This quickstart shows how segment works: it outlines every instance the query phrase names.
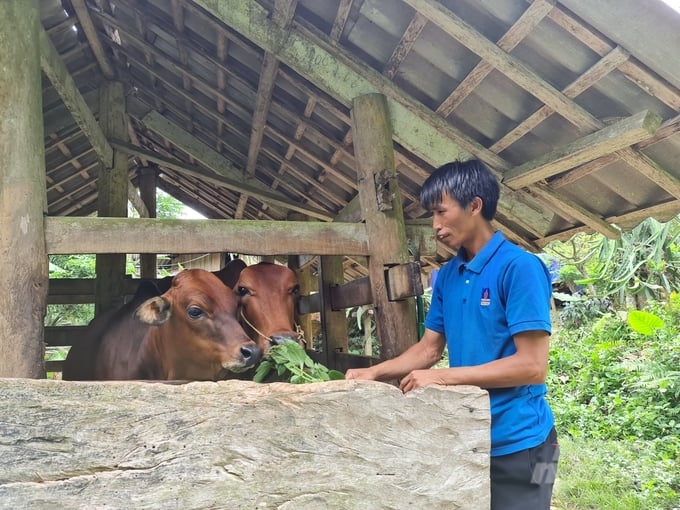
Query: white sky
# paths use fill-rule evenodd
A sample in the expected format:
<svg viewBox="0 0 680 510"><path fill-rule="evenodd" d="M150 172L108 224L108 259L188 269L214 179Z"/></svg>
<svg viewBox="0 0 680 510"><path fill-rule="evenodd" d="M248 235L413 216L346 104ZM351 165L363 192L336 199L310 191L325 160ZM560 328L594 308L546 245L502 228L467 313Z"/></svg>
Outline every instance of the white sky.
<svg viewBox="0 0 680 510"><path fill-rule="evenodd" d="M667 4L673 8L677 11L680 12L680 0L660 0Z"/></svg>
<svg viewBox="0 0 680 510"><path fill-rule="evenodd" d="M202 215L189 207L185 205L185 206L181 215L181 219L207 219Z"/></svg>

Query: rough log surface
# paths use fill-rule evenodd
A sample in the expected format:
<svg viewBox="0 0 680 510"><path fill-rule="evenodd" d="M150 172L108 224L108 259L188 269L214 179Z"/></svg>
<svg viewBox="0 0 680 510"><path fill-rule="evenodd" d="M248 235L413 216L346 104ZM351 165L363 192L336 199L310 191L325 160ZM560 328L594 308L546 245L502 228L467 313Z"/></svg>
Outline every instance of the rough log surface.
<svg viewBox="0 0 680 510"><path fill-rule="evenodd" d="M138 382L102 383L0 379L0 505L4 508L68 508L295 509L486 509L489 504L489 409L487 393L473 386L426 388L404 395L392 385L367 381L344 381L299 385L282 383L258 384L247 381L200 382L176 385Z"/></svg>

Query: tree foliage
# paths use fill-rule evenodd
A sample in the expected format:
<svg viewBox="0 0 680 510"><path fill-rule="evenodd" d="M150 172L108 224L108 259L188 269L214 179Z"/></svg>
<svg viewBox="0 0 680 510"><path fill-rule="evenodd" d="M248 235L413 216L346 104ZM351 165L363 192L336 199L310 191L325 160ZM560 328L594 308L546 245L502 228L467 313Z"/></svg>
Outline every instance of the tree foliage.
<svg viewBox="0 0 680 510"><path fill-rule="evenodd" d="M662 223L652 218L646 219L629 232L621 232L621 238L615 240L609 239L600 234L587 235L582 234L565 243L556 242L549 245L546 249L547 253L560 259L563 263L561 275L574 290L579 287L587 289L591 295L602 297L610 297L619 305L632 304L631 297L637 308L641 308L647 300L666 299L672 292L680 290L680 220L676 217L666 223Z"/></svg>
<svg viewBox="0 0 680 510"><path fill-rule="evenodd" d="M607 313L596 319L585 322L575 329L559 329L551 340L550 365L547 382L549 390L548 398L555 415L557 427L562 433L580 441L623 444L622 448L633 448L645 444L647 462L657 466L644 472L632 473L638 491L632 497L644 500L648 504L634 508L674 508L678 503L677 490L680 484L680 413L680 295L672 292L668 300L649 302L643 310L632 310L627 313ZM619 457L607 459L610 464L622 461ZM607 481L606 475L597 480Z"/></svg>

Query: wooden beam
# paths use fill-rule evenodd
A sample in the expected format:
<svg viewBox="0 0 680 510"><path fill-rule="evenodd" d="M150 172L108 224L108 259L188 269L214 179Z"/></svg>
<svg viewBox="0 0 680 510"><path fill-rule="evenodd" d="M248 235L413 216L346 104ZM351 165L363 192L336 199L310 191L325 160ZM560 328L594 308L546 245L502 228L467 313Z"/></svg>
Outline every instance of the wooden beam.
<svg viewBox="0 0 680 510"><path fill-rule="evenodd" d="M507 171L503 176L503 183L514 189L518 189L560 173L618 150L626 148L653 135L660 125L661 119L657 113L649 111L644 111L604 128L599 131L586 136L559 149L550 152L536 159Z"/></svg>
<svg viewBox="0 0 680 510"><path fill-rule="evenodd" d="M79 91L74 81L46 32L42 28L39 33L40 60L42 69L49 79L76 122L87 138L105 167L110 168L113 163L113 150L108 143L105 136L96 120Z"/></svg>
<svg viewBox="0 0 680 510"><path fill-rule="evenodd" d="M680 213L680 200L674 200L646 208L640 209L618 216L614 216L606 218L607 222L618 225L623 229L631 229L647 218L652 217L660 221L668 221ZM580 226L541 238L536 241L538 245L543 247L555 240L565 241L570 239L576 234L582 232L590 232L590 228L586 226Z"/></svg>
<svg viewBox="0 0 680 510"><path fill-rule="evenodd" d="M142 203L148 211L148 216L141 217L157 218L157 189L158 167L155 163L151 165L138 168L139 196ZM156 278L157 274L157 254L144 253L140 255L140 267L139 272L141 278L146 279Z"/></svg>
<svg viewBox="0 0 680 510"><path fill-rule="evenodd" d="M616 152L616 155L624 162L655 183L676 198L680 198L680 180L644 154L636 151L631 148L627 148Z"/></svg>
<svg viewBox="0 0 680 510"><path fill-rule="evenodd" d="M0 292L3 308L0 318L0 377L33 378L44 378L43 322L46 308L48 276L48 260L45 248L42 218L47 209L45 194L45 164L42 107L42 93L39 55L40 37L48 38L40 23L40 10L37 0L8 0L0 2L0 271Z"/></svg>
<svg viewBox="0 0 680 510"><path fill-rule="evenodd" d="M139 218L55 217L45 217L45 224L47 252L51 254L102 253L184 253L209 252L233 252L258 255L282 255L303 254L326 255L369 255L366 225L350 223L296 222L280 221L236 220L170 220Z"/></svg>
<svg viewBox="0 0 680 510"><path fill-rule="evenodd" d="M647 91L674 110L680 110L680 93L677 88L662 80L637 59L631 59L622 64L619 70L631 82ZM549 13L550 19L599 55L603 56L614 48L611 41L603 35L590 27L584 25L582 21L561 6L558 6Z"/></svg>
<svg viewBox="0 0 680 510"><path fill-rule="evenodd" d="M97 177L97 214L101 217L127 217L128 210L129 172L127 154L114 150L111 167L103 166ZM97 283L95 305L95 316L102 311L117 307L123 304L121 288L126 271L126 255L113 250L107 253L101 253L96 256L96 270ZM104 134L109 138L127 139L127 113L123 82L108 81L104 83L100 89L100 123Z"/></svg>
<svg viewBox="0 0 680 510"><path fill-rule="evenodd" d="M331 40L335 41L339 41L342 35L343 31L351 10L353 0L340 0L338 7L336 16L334 20L330 35Z"/></svg>
<svg viewBox="0 0 680 510"><path fill-rule="evenodd" d="M235 181L244 181L244 173L237 169L225 158L219 153L178 126L154 110L152 110L138 120L146 128L169 140L180 149L220 176L229 178ZM248 183L257 189L271 193L271 191L267 185L254 178ZM272 213L280 217L285 217L287 211L278 206L272 206Z"/></svg>
<svg viewBox="0 0 680 510"><path fill-rule="evenodd" d="M277 138L294 149L299 154L303 156L307 159L319 166L339 183L345 186L345 188L353 192L357 190L357 185L355 181L344 175L333 167L330 163L327 163L320 158L304 148L295 140L290 138L286 134L271 126L266 126L264 130L274 138Z"/></svg>
<svg viewBox="0 0 680 510"><path fill-rule="evenodd" d="M568 98L575 98L585 90L596 83L627 60L630 56L623 48L616 47L570 84L562 91ZM531 131L542 122L551 116L554 112L549 106L544 105L496 142L489 148L498 154Z"/></svg>
<svg viewBox="0 0 680 510"><path fill-rule="evenodd" d="M352 100L359 95L378 92L384 93L388 98L390 119L396 140L425 160L433 162L437 166L455 159L465 160L475 153L497 168L502 169L508 167L507 163L418 102L404 94L396 85L366 64L351 56L339 46L333 46L298 25L292 25L286 32L278 27L269 19L267 10L252 0L197 0L196 3L220 20L264 49L275 54L277 58L346 106L350 107Z"/></svg>
<svg viewBox="0 0 680 510"><path fill-rule="evenodd" d="M259 155L269 110L278 67L278 62L275 57L270 52L265 52L263 63L259 79L254 111L252 121L246 166L246 173L251 176L255 176L256 162ZM238 219L242 217L248 197L246 193L240 197L235 216Z"/></svg>
<svg viewBox="0 0 680 510"><path fill-rule="evenodd" d="M405 233L402 200L395 168L392 135L386 98L380 94L368 94L355 98L351 112L360 201L368 236L370 240L369 271L376 321L376 328L381 348L381 359L390 359L396 357L418 341L415 300L390 301L385 274L389 266L410 262Z"/></svg>
<svg viewBox="0 0 680 510"><path fill-rule="evenodd" d="M299 212L324 221L330 221L333 217L325 212L315 208L291 202L285 195L268 190L265 186L257 186L253 178L246 178L242 177L238 179L212 173L200 167L188 165L177 160L171 159L154 152L123 142L112 140L112 146L133 156L140 157L164 167L174 170L188 176L196 177L211 184L251 195L266 203L293 211Z"/></svg>
<svg viewBox="0 0 680 510"><path fill-rule="evenodd" d="M94 303L94 296L96 283L96 279L92 278L60 278L49 280L49 285L48 302L51 304L65 304ZM142 279L124 278L122 288L123 294L127 297L134 295Z"/></svg>
<svg viewBox="0 0 680 510"><path fill-rule="evenodd" d="M128 200L134 208L138 213L140 217L151 217L148 209L145 204L140 195L136 190L133 184L129 181L127 193L128 195Z"/></svg>
<svg viewBox="0 0 680 510"><path fill-rule="evenodd" d="M348 326L344 310L334 310L332 304L331 289L344 283L344 277L343 256L320 256L318 266L320 314L322 333L322 352L318 354L322 359L322 363L330 368L337 369L332 354L337 351L348 352Z"/></svg>
<svg viewBox="0 0 680 510"><path fill-rule="evenodd" d="M390 79L393 79L400 65L409 53L417 39L427 23L427 19L416 12L409 24L383 69L383 74Z"/></svg>
<svg viewBox="0 0 680 510"><path fill-rule="evenodd" d="M84 333L87 327L85 326L49 326L45 328L45 344L48 346L72 346L76 344L81 344L85 339Z"/></svg>
<svg viewBox="0 0 680 510"><path fill-rule="evenodd" d="M497 46L442 4L434 0L403 0L408 4L449 35L461 43L525 90L530 93L578 127L586 126L592 130L597 128L597 119L586 110L572 101L516 58Z"/></svg>
<svg viewBox="0 0 680 510"><path fill-rule="evenodd" d="M620 238L620 230L615 227L605 220L601 218L596 217L592 214L573 202L567 202L554 191L550 186L542 184L535 184L530 187L530 191L542 199L546 206L556 209L566 216L571 217L583 223L588 226L596 232L600 232L607 237L612 239L616 239Z"/></svg>
<svg viewBox="0 0 680 510"><path fill-rule="evenodd" d="M254 175L257 158L262 141L265 126L279 65L275 55L270 52L265 51L260 74L253 116L246 168L246 174ZM273 23L286 31L294 14L298 0L276 0L271 18Z"/></svg>
<svg viewBox="0 0 680 510"><path fill-rule="evenodd" d="M195 0L198 4L224 23L266 50L276 54L278 59L349 108L353 99L362 94L380 92L386 95L394 139L407 149L435 167L456 159L465 160L474 155L499 173L510 168L510 164L458 130L440 116L406 94L394 83L351 55L340 47L332 45L300 26L294 24L286 32L280 29L268 19L268 12L253 0ZM515 214L529 213L529 217L538 220L540 224L535 226L536 230L545 231L549 225L532 213L526 205L512 199L512 192L507 187L500 197L499 208L505 209L507 215L515 218ZM274 44L275 41L285 41L285 44Z"/></svg>
<svg viewBox="0 0 680 510"><path fill-rule="evenodd" d="M113 79L115 76L115 71L107 56L103 46L100 41L86 5L85 0L71 0L71 4L75 12L83 32L98 63L103 75L108 79Z"/></svg>
<svg viewBox="0 0 680 510"><path fill-rule="evenodd" d="M497 41L497 46L508 53L513 49L538 25L554 6L556 0L535 0L506 33ZM492 65L485 60L481 60L440 105L436 111L446 118L467 98L493 69Z"/></svg>
<svg viewBox="0 0 680 510"><path fill-rule="evenodd" d="M356 278L345 283L334 285L329 288L331 310L338 311L373 303L373 299L370 278L366 276ZM423 293L421 274L416 262L390 267L386 272L387 287L392 300L419 295ZM305 314L317 313L322 309L318 293L299 300L298 307L300 313Z"/></svg>

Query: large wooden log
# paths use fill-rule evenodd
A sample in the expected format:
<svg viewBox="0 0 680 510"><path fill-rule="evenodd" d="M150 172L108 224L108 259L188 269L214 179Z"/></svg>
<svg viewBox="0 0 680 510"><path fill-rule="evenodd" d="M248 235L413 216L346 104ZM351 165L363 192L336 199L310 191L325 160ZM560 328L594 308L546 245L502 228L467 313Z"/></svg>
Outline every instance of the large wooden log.
<svg viewBox="0 0 680 510"><path fill-rule="evenodd" d="M260 384L244 381L203 382L178 385L135 382L115 383L85 383L58 381L7 380L0 380L0 405L4 423L0 430L0 500L5 508L179 508L348 509L407 508L488 510L489 506L489 410L487 393L473 386L424 388L404 395L394 386L370 381L343 381L298 385L282 383Z"/></svg>
<svg viewBox="0 0 680 510"><path fill-rule="evenodd" d="M355 98L351 112L354 145L361 207L370 244L369 265L369 275L376 321L377 334L381 349L380 354L382 359L391 359L402 353L419 340L418 336L415 299L407 299L390 302L385 273L391 265L408 263L409 256L406 239L402 200L395 168L391 126L389 121L388 104L384 96L379 94L369 94Z"/></svg>
<svg viewBox="0 0 680 510"><path fill-rule="evenodd" d="M0 275L0 292L3 310L0 314L0 377L44 377L44 353L42 325L46 307L48 276L48 265L43 228L43 216L46 212L45 160L42 118L41 81L39 44L40 20L37 1L10 0L0 2Z"/></svg>

